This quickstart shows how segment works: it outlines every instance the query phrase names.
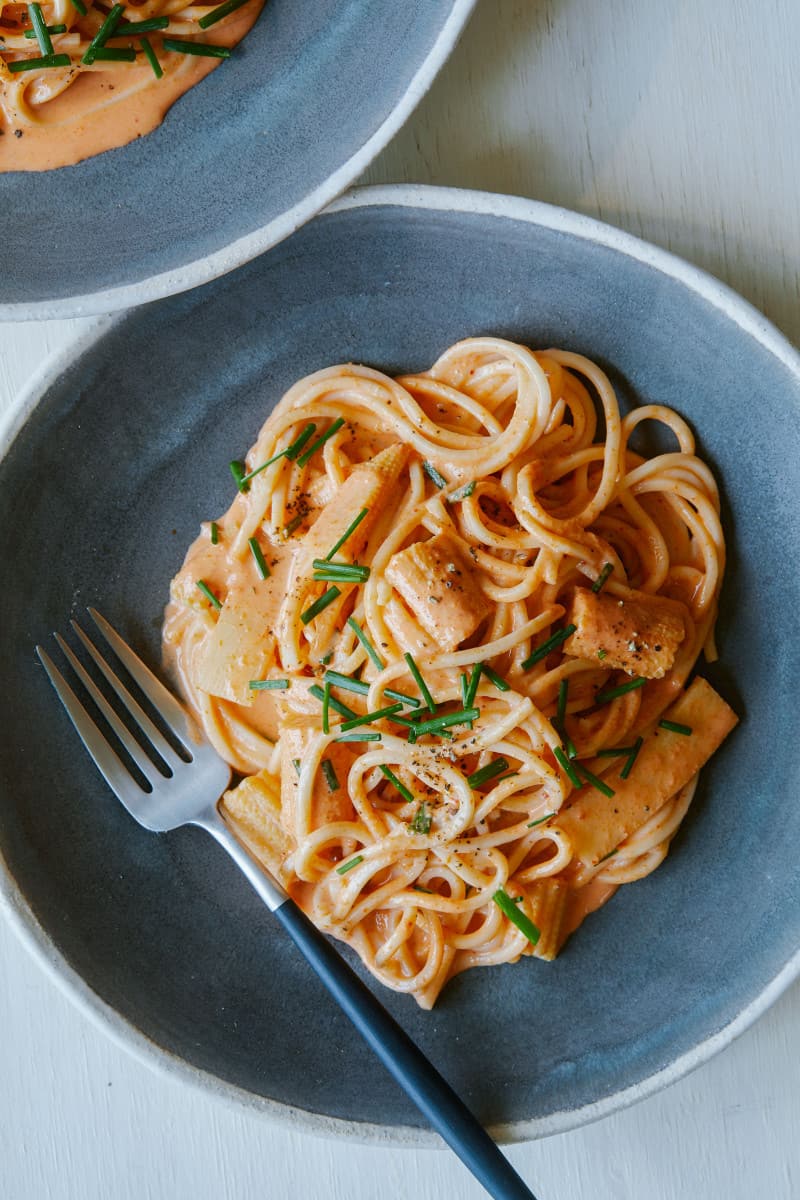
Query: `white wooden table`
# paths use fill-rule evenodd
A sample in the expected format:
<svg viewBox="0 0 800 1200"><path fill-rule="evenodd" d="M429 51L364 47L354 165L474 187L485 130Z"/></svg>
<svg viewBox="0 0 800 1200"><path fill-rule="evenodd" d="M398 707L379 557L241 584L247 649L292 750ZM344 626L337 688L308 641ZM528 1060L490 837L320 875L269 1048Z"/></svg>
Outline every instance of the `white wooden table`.
<svg viewBox="0 0 800 1200"><path fill-rule="evenodd" d="M514 192L593 214L671 249L723 278L755 303L796 343L800 343L800 86L797 82L800 8L795 0L483 0L461 44L420 110L367 174L367 181L421 181ZM286 1132L153 1074L99 1034L45 978L4 925L0 926L0 1193L5 1200L274 1200L478 1199L483 1193L446 1152L357 1147ZM792 1200L800 1194L800 986L795 985L760 1023L710 1064L657 1097L587 1128L508 1151L541 1200ZM63 345L82 323L60 322L48 325L0 326L0 407L5 407L45 353Z"/></svg>

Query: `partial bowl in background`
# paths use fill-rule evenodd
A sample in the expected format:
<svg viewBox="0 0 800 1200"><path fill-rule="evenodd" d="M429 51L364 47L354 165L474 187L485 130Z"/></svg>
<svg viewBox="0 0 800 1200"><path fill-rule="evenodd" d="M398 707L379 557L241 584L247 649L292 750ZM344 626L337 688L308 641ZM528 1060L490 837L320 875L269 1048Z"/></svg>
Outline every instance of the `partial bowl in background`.
<svg viewBox="0 0 800 1200"><path fill-rule="evenodd" d="M207 287L106 321L57 361L21 401L0 466L0 560L4 565L2 641L6 685L0 692L0 889L15 926L80 1005L137 1054L208 1090L313 1130L406 1143L430 1139L412 1105L383 1072L236 870L207 838L189 829L156 838L135 825L103 784L56 701L32 649L87 604L96 604L153 664L160 659L160 621L169 583L201 521L223 512L233 495L228 460L242 455L283 390L300 376L332 363L355 359L392 372L425 368L459 337L490 332L540 347L556 344L587 354L608 369L624 407L647 400L672 405L690 421L721 485L729 561L719 624L720 663L705 670L743 718L736 733L704 769L695 800L664 865L588 918L553 964L534 960L469 972L449 983L431 1014L401 995L381 992L383 1000L486 1124L507 1141L565 1130L645 1096L697 1066L749 1025L800 971L800 742L797 737L800 643L790 623L800 606L800 359L767 321L720 283L663 252L595 221L543 205L499 196L424 188L382 188L352 193L260 260Z"/></svg>
<svg viewBox="0 0 800 1200"><path fill-rule="evenodd" d="M69 167L42 173L0 173L0 211L4 213L0 283L0 320L49 319L103 313L184 291L236 268L293 232L356 179L409 116L452 51L476 0L348 0L267 0L263 12L232 58L183 96L169 111L161 127L139 140Z"/></svg>

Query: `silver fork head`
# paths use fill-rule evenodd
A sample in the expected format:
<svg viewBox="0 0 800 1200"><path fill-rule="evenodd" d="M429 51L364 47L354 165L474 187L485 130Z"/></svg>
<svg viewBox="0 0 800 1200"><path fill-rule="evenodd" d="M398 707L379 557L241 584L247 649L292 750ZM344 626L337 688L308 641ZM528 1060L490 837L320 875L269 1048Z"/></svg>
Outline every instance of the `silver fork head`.
<svg viewBox="0 0 800 1200"><path fill-rule="evenodd" d="M127 712L138 737L133 734L62 637L56 634L56 640L75 674L148 785L145 789L125 764L55 664L40 645L35 650L72 723L103 777L130 814L142 825L151 831L165 831L184 824L199 822L217 802L231 779L231 768L202 736L185 710L98 611L90 608L89 612L98 629L181 749L177 752L77 623L72 621L73 630Z"/></svg>

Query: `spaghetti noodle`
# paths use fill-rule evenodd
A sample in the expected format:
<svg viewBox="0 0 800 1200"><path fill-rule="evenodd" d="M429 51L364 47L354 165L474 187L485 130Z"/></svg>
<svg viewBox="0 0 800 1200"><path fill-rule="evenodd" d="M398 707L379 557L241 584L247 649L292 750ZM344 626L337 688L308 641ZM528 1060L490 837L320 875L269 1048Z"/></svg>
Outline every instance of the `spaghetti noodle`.
<svg viewBox="0 0 800 1200"><path fill-rule="evenodd" d="M223 810L244 841L322 929L352 945L379 980L431 1007L446 980L468 967L514 961L524 954L552 958L587 913L660 864L691 802L698 771L737 720L705 680L686 681L701 651L715 658L713 631L725 555L716 485L683 418L661 405L645 405L622 418L610 381L592 361L564 350L540 352L487 336L457 343L426 372L397 379L351 364L322 370L292 386L268 419L245 463L231 464L239 493L225 517L204 526L172 585L164 645L207 736L244 779L224 797ZM678 449L644 460L628 444L642 421L659 421L673 433Z"/></svg>

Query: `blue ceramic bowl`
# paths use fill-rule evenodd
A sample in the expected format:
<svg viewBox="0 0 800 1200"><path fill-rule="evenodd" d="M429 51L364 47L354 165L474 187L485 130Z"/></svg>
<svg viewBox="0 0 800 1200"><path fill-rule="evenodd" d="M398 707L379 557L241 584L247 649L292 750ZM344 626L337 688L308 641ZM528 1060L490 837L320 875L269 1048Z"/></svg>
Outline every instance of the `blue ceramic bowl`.
<svg viewBox="0 0 800 1200"><path fill-rule="evenodd" d="M241 265L294 231L357 178L408 117L447 58L473 8L473 0L268 0L255 26L230 59L175 104L158 130L134 143L67 168L44 173L0 173L0 210L3 214L0 320L37 319L103 313L187 290Z"/></svg>
<svg viewBox="0 0 800 1200"><path fill-rule="evenodd" d="M721 662L709 674L741 715L742 724L703 773L696 799L664 865L588 919L553 965L535 961L470 972L449 984L433 1013L422 1013L409 998L386 993L388 1006L479 1114L502 1138L520 1138L568 1128L648 1094L698 1064L747 1026L800 970L800 740L797 736L800 644L791 623L800 606L800 363L796 354L756 312L718 283L668 255L596 222L530 202L469 193L387 188L352 195L255 263L209 286L101 324L26 397L0 470L0 560L4 565L2 640L6 685L0 692L0 832L6 905L25 937L84 1008L146 1058L219 1093L320 1130L422 1140L416 1110L382 1071L226 857L198 830L154 837L134 824L97 777L34 659L32 646L89 603L99 606L152 662L159 662L159 626L168 584L201 520L225 509L232 497L227 462L242 453L287 385L314 369L349 358L393 371L422 369L460 336L491 332L539 346L556 343L586 353L607 367L625 406L645 400L672 404L690 420L722 486L730 562L720 609Z"/></svg>

